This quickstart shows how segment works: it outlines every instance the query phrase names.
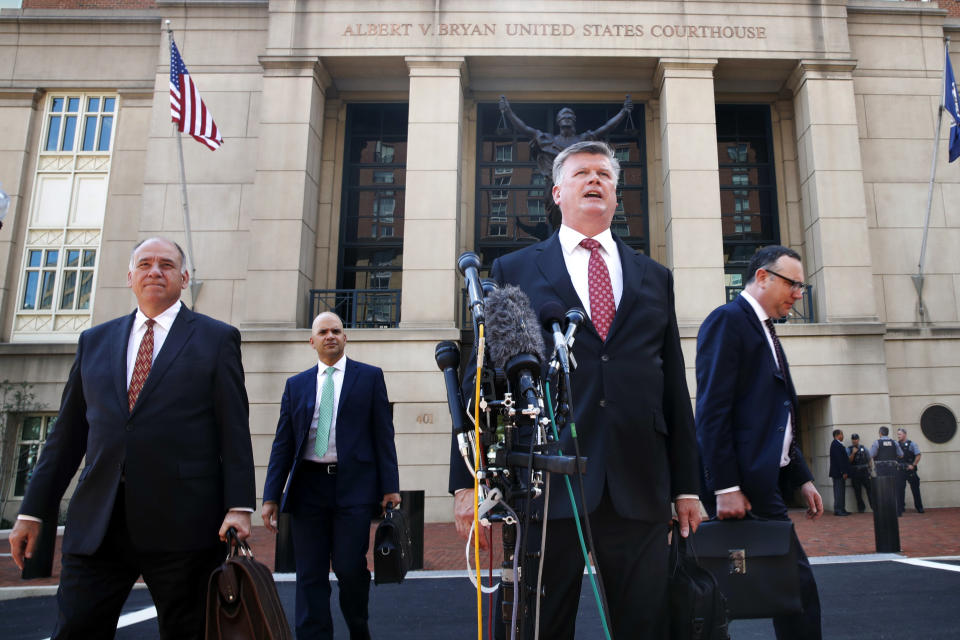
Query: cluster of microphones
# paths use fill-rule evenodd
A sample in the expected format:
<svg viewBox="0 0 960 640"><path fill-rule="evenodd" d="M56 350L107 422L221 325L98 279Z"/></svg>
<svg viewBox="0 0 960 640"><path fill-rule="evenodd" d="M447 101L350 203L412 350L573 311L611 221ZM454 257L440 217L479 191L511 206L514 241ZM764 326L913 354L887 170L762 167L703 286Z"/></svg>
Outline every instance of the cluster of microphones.
<svg viewBox="0 0 960 640"><path fill-rule="evenodd" d="M560 374L567 376L576 365L572 352L576 331L585 319L584 310L577 308L566 310L558 300L547 301L535 314L526 294L515 285L501 287L493 280L479 278L480 259L474 252L466 252L458 259L458 268L465 279L476 340L480 325L484 328L485 350L484 375L490 378L485 400L488 404L500 396L508 383L513 402L534 422L543 415L543 373L556 389ZM461 453L467 453L468 445L465 403L460 391L460 350L455 342L445 341L437 345L435 355L437 364L444 375L449 410L452 418L452 427L460 442ZM545 349L544 332L552 335L552 349L548 360Z"/></svg>

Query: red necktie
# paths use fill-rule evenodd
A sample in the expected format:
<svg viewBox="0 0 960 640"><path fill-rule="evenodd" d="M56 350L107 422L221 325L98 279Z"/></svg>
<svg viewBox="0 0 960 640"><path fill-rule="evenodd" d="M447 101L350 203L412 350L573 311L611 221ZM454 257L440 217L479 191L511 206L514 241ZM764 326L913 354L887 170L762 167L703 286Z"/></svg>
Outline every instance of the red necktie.
<svg viewBox="0 0 960 640"><path fill-rule="evenodd" d="M147 329L142 338L140 343L135 362L128 393L129 410L132 410L143 387L152 365L154 340L154 335L153 326L156 322L152 319L147 319L146 324Z"/></svg>
<svg viewBox="0 0 960 640"><path fill-rule="evenodd" d="M606 340L616 309L608 268L600 253L601 243L591 238L586 238L581 241L580 245L591 252L588 264L588 289L591 319L602 340Z"/></svg>

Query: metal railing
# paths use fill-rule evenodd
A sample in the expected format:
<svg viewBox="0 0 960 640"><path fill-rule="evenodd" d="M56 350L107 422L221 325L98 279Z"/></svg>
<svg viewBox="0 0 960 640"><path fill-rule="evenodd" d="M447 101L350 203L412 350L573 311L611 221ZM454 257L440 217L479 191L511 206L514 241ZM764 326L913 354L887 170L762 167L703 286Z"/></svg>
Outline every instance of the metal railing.
<svg viewBox="0 0 960 640"><path fill-rule="evenodd" d="M400 289L311 289L309 302L310 314L308 325L320 312L333 311L342 319L345 328L390 328L399 326L400 316Z"/></svg>
<svg viewBox="0 0 960 640"><path fill-rule="evenodd" d="M791 312L786 319L774 322L787 323L816 323L816 318L813 291L813 285L808 285L804 291L803 297L795 303ZM737 297L744 288L741 286L726 286L726 301L731 301Z"/></svg>

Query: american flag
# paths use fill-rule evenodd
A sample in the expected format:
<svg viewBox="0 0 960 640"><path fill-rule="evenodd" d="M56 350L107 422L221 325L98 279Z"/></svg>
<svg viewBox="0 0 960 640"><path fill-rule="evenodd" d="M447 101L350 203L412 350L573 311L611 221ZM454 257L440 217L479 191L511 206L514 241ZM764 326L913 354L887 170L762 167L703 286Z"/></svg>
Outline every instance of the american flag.
<svg viewBox="0 0 960 640"><path fill-rule="evenodd" d="M177 123L179 131L188 133L198 141L204 144L212 150L216 150L222 144L223 140L210 112L206 106L181 57L175 43L171 39L170 82L170 96L172 121Z"/></svg>

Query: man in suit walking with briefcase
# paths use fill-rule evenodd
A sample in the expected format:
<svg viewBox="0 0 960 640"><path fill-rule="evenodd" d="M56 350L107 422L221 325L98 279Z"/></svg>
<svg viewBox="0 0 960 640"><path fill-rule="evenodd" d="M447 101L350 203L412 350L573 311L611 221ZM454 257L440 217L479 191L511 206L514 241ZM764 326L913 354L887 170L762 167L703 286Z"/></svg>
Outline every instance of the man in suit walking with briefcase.
<svg viewBox="0 0 960 640"><path fill-rule="evenodd" d="M371 516L376 504L400 503L398 472L392 415L382 370L347 358L344 353L347 340L340 317L328 311L315 318L309 342L319 356L319 364L288 379L282 396L279 420L268 466L263 498L262 517L267 528L276 533L276 520L280 511L290 513L297 579L295 625L298 640L330 640L334 635L329 605L330 587L328 575L331 564L339 582L340 606L353 640L368 640L368 604L370 574L366 562Z"/></svg>
<svg viewBox="0 0 960 640"><path fill-rule="evenodd" d="M743 518L748 511L761 518L788 520L785 497L799 487L811 518L820 518L824 506L796 440L798 401L786 359L772 321L786 316L805 288L800 255L788 248L776 245L759 249L749 264L745 289L739 297L713 311L702 324L698 336L696 361L697 389L695 421L704 477L702 501L709 514L720 519ZM797 539L802 613L773 618L777 639L815 640L821 637L820 606L816 583L808 560Z"/></svg>

